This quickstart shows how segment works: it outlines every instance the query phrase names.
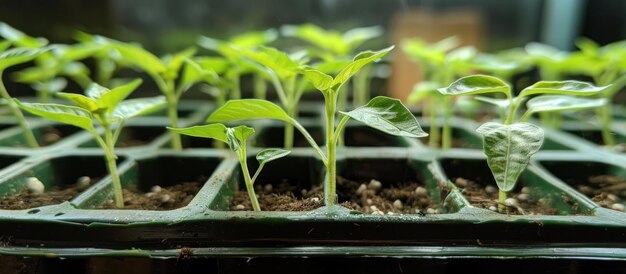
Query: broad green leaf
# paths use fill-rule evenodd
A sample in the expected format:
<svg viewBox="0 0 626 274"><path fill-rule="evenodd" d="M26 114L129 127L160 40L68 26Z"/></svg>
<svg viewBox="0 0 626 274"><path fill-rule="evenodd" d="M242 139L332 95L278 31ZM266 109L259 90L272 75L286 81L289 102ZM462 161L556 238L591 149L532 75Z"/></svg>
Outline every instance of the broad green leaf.
<svg viewBox="0 0 626 274"><path fill-rule="evenodd" d="M424 137L429 134L423 131L414 115L402 104L400 100L382 96L378 96L369 101L366 105L348 112L339 112L371 127L392 135L410 137Z"/></svg>
<svg viewBox="0 0 626 274"><path fill-rule="evenodd" d="M312 84L315 88L323 92L326 92L332 86L333 78L330 76L320 71L316 70L305 70L304 75L307 81Z"/></svg>
<svg viewBox="0 0 626 274"><path fill-rule="evenodd" d="M12 66L30 61L34 59L41 54L49 50L51 48L43 48L39 49L25 48L22 47L18 48L12 48L1 53L0 54L0 70L3 70L7 68Z"/></svg>
<svg viewBox="0 0 626 274"><path fill-rule="evenodd" d="M34 48L38 48L46 45L49 42L45 39L41 38L36 38L29 36L22 32L18 30L3 22L0 22L0 36L7 40L12 42L16 45L20 47Z"/></svg>
<svg viewBox="0 0 626 274"><path fill-rule="evenodd" d="M76 105L92 113L97 111L99 108L98 103L93 99L85 96L81 94L71 93L65 93L61 92L56 94L57 96L68 100L72 102Z"/></svg>
<svg viewBox="0 0 626 274"><path fill-rule="evenodd" d="M158 75L165 72L166 68L159 58L154 55L148 51L138 46L121 42L116 41L111 43L112 47L117 50L125 62L129 64L134 67L138 68L152 75Z"/></svg>
<svg viewBox="0 0 626 274"><path fill-rule="evenodd" d="M349 48L341 33L334 31L325 30L322 28L312 24L305 24L297 26L291 26L289 25L281 27L281 32L284 36L291 37L296 37L308 42L320 48L334 53L338 55L345 55L349 54Z"/></svg>
<svg viewBox="0 0 626 274"><path fill-rule="evenodd" d="M352 62L340 71L337 76L333 79L332 87L335 88L342 84L346 82L363 67L368 64L372 62L376 61L384 56L394 49L395 46L390 46L390 47L377 51L368 51L362 52L356 55Z"/></svg>
<svg viewBox="0 0 626 274"><path fill-rule="evenodd" d="M314 64L314 68L319 71L328 74L333 74L333 75L338 73L345 67L349 64L350 64L352 60L346 59L334 59L332 60L327 60L320 63Z"/></svg>
<svg viewBox="0 0 626 274"><path fill-rule="evenodd" d="M592 40L588 38L584 37L581 37L577 39L575 43L578 48L586 55L593 56L597 55L600 47L599 44Z"/></svg>
<svg viewBox="0 0 626 274"><path fill-rule="evenodd" d="M589 83L578 81L569 80L567 81L541 81L534 84L528 87L521 91L519 97L521 97L536 94L558 94L565 95L586 96L595 95L603 91L611 86L611 85L604 86L600 87L595 86Z"/></svg>
<svg viewBox="0 0 626 274"><path fill-rule="evenodd" d="M501 109L505 109L506 108L510 105L511 101L507 99L501 99L488 97L480 96L475 96L474 99L479 101L482 102L496 106Z"/></svg>
<svg viewBox="0 0 626 274"><path fill-rule="evenodd" d="M410 103L416 103L426 98L434 96L442 96L437 90L439 86L436 83L428 81L422 81L414 86L412 91L407 100Z"/></svg>
<svg viewBox="0 0 626 274"><path fill-rule="evenodd" d="M600 107L604 105L608 102L606 98L586 98L564 95L547 95L545 96L541 96L535 97L529 100L526 105L527 107L527 112L533 113L536 112L559 111L577 110Z"/></svg>
<svg viewBox="0 0 626 274"><path fill-rule="evenodd" d="M158 96L154 97L142 98L131 99L123 101L115 108L111 114L111 118L122 120L126 120L138 116L148 114L155 111L162 109L165 105L166 101L164 96Z"/></svg>
<svg viewBox="0 0 626 274"><path fill-rule="evenodd" d="M12 75L16 82L25 83L32 83L44 81L53 77L55 77L58 71L56 67L37 66L33 66L35 67L30 67L16 72Z"/></svg>
<svg viewBox="0 0 626 274"><path fill-rule="evenodd" d="M89 43L81 43L81 44L58 46L54 49L53 53L59 58L65 61L75 61L84 59L92 56L103 48L104 46L103 44Z"/></svg>
<svg viewBox="0 0 626 274"><path fill-rule="evenodd" d="M61 92L67 85L67 81L63 78L56 78L49 81L43 82L39 82L35 83L31 86L36 90L46 91L54 94Z"/></svg>
<svg viewBox="0 0 626 274"><path fill-rule="evenodd" d="M95 83L90 84L85 91L85 95L90 98L96 101L104 94L110 91L111 90L98 84L94 82Z"/></svg>
<svg viewBox="0 0 626 274"><path fill-rule="evenodd" d="M439 92L444 95L466 95L490 93L498 92L505 93L510 98L510 87L503 81L498 78L490 76L484 75L473 75L460 78L452 83L447 87L438 89Z"/></svg>
<svg viewBox="0 0 626 274"><path fill-rule="evenodd" d="M556 48L546 44L531 42L526 45L525 48L526 51L530 56L544 60L561 61L566 59L569 53L560 50Z"/></svg>
<svg viewBox="0 0 626 274"><path fill-rule="evenodd" d="M197 49L192 47L172 55L167 55L162 59L162 63L164 63L166 67L166 78L176 79L178 76L178 74L186 59L191 58L197 51Z"/></svg>
<svg viewBox="0 0 626 274"><path fill-rule="evenodd" d="M291 151L277 148L268 148L262 150L257 153L256 158L260 165L262 165L268 162L287 156Z"/></svg>
<svg viewBox="0 0 626 274"><path fill-rule="evenodd" d="M194 126L186 128L174 128L168 127L169 130L180 134L196 137L206 138L210 138L218 140L227 143L227 139L226 134L227 127L222 124L217 123L213 124L198 126Z"/></svg>
<svg viewBox="0 0 626 274"><path fill-rule="evenodd" d="M226 138L230 148L233 151L238 151L243 145L245 148L246 144L247 138L255 132L253 128L248 127L244 125L240 125L233 128L227 128L226 133Z"/></svg>
<svg viewBox="0 0 626 274"><path fill-rule="evenodd" d="M191 59L187 59L185 62L185 66L180 83L183 92L187 90L192 86L197 83L203 82L207 82L213 84L218 80L217 74L212 70L208 69L204 69L196 62Z"/></svg>
<svg viewBox="0 0 626 274"><path fill-rule="evenodd" d="M23 109L33 114L61 123L73 125L84 129L90 132L94 132L93 123L93 118L88 111L79 107L61 105L59 104L29 103L23 103L15 99L15 102Z"/></svg>
<svg viewBox="0 0 626 274"><path fill-rule="evenodd" d="M204 69L207 70L212 70L219 74L223 74L224 73L229 69L231 65L230 61L224 58L220 57L198 57L193 59L199 65Z"/></svg>
<svg viewBox="0 0 626 274"><path fill-rule="evenodd" d="M295 75L298 71L300 67L299 63L293 60L285 53L278 50L274 48L262 46L255 50L241 50L240 53L256 62L261 64L267 67L276 73L281 79Z"/></svg>
<svg viewBox="0 0 626 274"><path fill-rule="evenodd" d="M542 129L535 125L527 123L518 123L506 125L493 122L489 122L480 126L476 131L483 136L483 148L484 152L487 157L487 161L496 182L500 190L507 192L513 189L519 177L529 164L530 157L540 149L543 143L544 137L544 133Z"/></svg>
<svg viewBox="0 0 626 274"><path fill-rule="evenodd" d="M348 46L348 53L352 51L361 44L366 41L380 36L383 34L383 28L379 26L372 26L370 27L364 27L351 29L347 31L342 35L343 39Z"/></svg>
<svg viewBox="0 0 626 274"><path fill-rule="evenodd" d="M274 29L269 29L264 31L248 32L232 37L228 41L239 47L246 48L262 45L269 43L273 41L278 37L278 32Z"/></svg>
<svg viewBox="0 0 626 274"><path fill-rule="evenodd" d="M12 44L12 41L6 40L5 41L1 41L0 44L0 52L2 52L9 48Z"/></svg>
<svg viewBox="0 0 626 274"><path fill-rule="evenodd" d="M291 119L284 110L274 103L265 100L255 99L241 99L239 100L229 100L221 107L216 110L208 117L207 122L225 122L255 119L275 119L291 123Z"/></svg>
<svg viewBox="0 0 626 274"><path fill-rule="evenodd" d="M115 109L118 104L132 93L142 82L142 80L138 78L128 83L112 89L106 92L99 94L99 96L94 98L98 103L99 107L102 109L106 109L110 113L114 109Z"/></svg>

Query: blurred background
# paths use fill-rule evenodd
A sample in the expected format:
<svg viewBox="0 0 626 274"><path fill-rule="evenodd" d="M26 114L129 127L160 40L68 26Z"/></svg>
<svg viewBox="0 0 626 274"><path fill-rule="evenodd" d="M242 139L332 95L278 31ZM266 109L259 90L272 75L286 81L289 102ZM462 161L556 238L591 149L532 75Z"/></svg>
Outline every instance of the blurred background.
<svg viewBox="0 0 626 274"><path fill-rule="evenodd" d="M343 31L351 28L378 25L384 28L385 36L367 42L363 47L378 49L390 44L397 44L405 38L418 37L430 42L454 35L459 36L462 45L473 45L480 50L490 52L522 46L532 41L539 41L563 50L574 50L574 39L583 36L604 44L622 39L626 36L626 1L618 0L437 0L305 0L294 1L276 0L133 0L97 0L91 1L69 0L27 0L15 1L5 0L0 2L0 20L33 36L43 36L56 43L72 43L77 30L108 36L119 40L140 42L146 48L159 55L180 50L195 44L199 34L222 39L246 31L277 28L285 24L313 23L325 28ZM400 50L396 49L391 82L385 86L401 95L408 93L414 83L415 65L404 57ZM290 39L280 38L272 44L278 47L291 43Z"/></svg>

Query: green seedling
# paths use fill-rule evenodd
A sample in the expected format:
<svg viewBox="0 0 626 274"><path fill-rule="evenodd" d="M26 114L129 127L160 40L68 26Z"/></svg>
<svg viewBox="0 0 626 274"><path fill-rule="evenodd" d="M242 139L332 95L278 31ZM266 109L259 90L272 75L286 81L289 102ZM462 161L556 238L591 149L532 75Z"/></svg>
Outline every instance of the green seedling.
<svg viewBox="0 0 626 274"><path fill-rule="evenodd" d="M288 25L281 28L281 32L284 36L291 37L295 37L314 45L317 49L311 50L313 56L319 56L326 62L337 61L350 58L354 54L356 49L367 41L379 37L383 34L383 29L379 26L357 28L351 29L343 33L332 30L325 30L318 26L311 24L305 24L297 26L292 26ZM353 105L358 106L365 104L370 97L370 81L372 73L370 66L364 68L354 76L353 91Z"/></svg>
<svg viewBox="0 0 626 274"><path fill-rule="evenodd" d="M2 77L5 70L9 67L31 61L51 48L48 47L44 48L28 48L18 47L6 50L0 53L0 97L5 100L12 114L17 120L18 124L21 128L25 139L28 146L34 148L38 147L37 141L31 129L30 128L26 119L16 103L12 99L5 86Z"/></svg>
<svg viewBox="0 0 626 274"><path fill-rule="evenodd" d="M489 165L499 189L499 211L504 212L507 193L513 189L519 177L529 164L530 157L540 149L544 138L544 132L541 127L525 122L532 113L573 110L596 106L607 101L584 100L573 96L594 96L605 90L610 86L598 87L584 82L574 81L540 81L522 90L518 96L514 96L509 85L499 78L483 75L473 75L458 79L447 87L437 90L445 96L472 95L498 93L505 95L506 99L482 99L482 101L496 105L503 109L502 123L488 122L480 126L476 131L483 136L483 149ZM533 95L537 95L528 102L526 111L519 120L517 114L520 107L527 98Z"/></svg>
<svg viewBox="0 0 626 274"><path fill-rule="evenodd" d="M130 118L152 112L161 109L165 104L164 96L123 100L142 83L139 78L125 85L112 89L106 88L94 83L87 88L84 95L73 93L57 93L61 97L69 100L77 106L46 103L24 103L14 100L21 108L31 113L54 121L79 127L92 134L103 151L106 164L112 181L115 204L119 209L124 206L121 183L116 164L116 156L114 150L115 144L122 130L124 123ZM104 132L102 137L98 132L96 125L102 126ZM117 127L113 128L116 123Z"/></svg>
<svg viewBox="0 0 626 274"><path fill-rule="evenodd" d="M421 128L413 115L399 100L381 96L373 98L365 105L348 112L338 112L336 108L338 93L342 85L346 82L364 66L380 58L391 51L393 46L376 52L368 51L359 54L334 77L317 70L310 69L304 71L307 80L313 84L323 95L325 99L326 127L326 153L321 149L302 125L277 105L268 101L255 99L237 100L231 100L211 114L207 120L209 122L226 122L257 119L272 119L282 121L293 126L300 131L309 143L318 154L327 170L327 176L324 187L325 191L325 204L329 206L337 204L336 185L336 152L338 140L344 127L350 118L354 119L383 132L393 135L407 137L423 137L428 135ZM339 123L335 125L338 114L341 118Z"/></svg>
<svg viewBox="0 0 626 274"><path fill-rule="evenodd" d="M214 139L228 144L229 148L237 155L242 171L247 191L254 211L261 211L254 189L254 184L265 164L272 161L286 156L291 152L287 150L271 148L262 150L257 153L256 158L259 162L259 166L253 176L250 176L247 163L247 139L255 132L253 128L248 127L244 125L237 126L233 128L229 128L222 124L218 123L206 125L183 128L167 128L180 134L197 137Z"/></svg>
<svg viewBox="0 0 626 274"><path fill-rule="evenodd" d="M449 37L433 44L429 44L419 39L412 39L404 42L403 47L404 51L419 64L422 77L428 83L416 85L409 99L411 103L416 103L421 100L428 99L428 103L429 109L424 113L429 112L430 130L430 136L429 145L436 148L439 144L441 135L441 149L450 149L452 142L452 130L450 126L450 120L453 114L453 102L451 98L438 95L435 89L448 85L455 77L467 75L472 67L472 60L477 54L477 50L472 47L463 47L457 48L459 42L456 37ZM438 119L441 113L443 113L443 121L440 134Z"/></svg>
<svg viewBox="0 0 626 274"><path fill-rule="evenodd" d="M240 80L242 74L253 73L254 98L265 99L266 95L268 77L264 71L257 69L244 60L238 49L249 49L268 44L275 40L278 36L277 30L269 29L264 31L258 31L248 32L234 36L225 41L203 36L198 39L198 44L202 47L217 52L229 61L230 65L227 72L225 74L230 84L230 99L241 99Z"/></svg>

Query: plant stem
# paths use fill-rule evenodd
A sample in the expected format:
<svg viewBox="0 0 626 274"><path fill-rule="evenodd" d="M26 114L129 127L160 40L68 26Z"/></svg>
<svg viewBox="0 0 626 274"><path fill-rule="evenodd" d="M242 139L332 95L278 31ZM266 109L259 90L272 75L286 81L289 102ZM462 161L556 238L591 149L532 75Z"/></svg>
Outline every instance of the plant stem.
<svg viewBox="0 0 626 274"><path fill-rule="evenodd" d="M230 93L230 99L241 99L240 80L240 76L238 72L234 72L230 74L230 77L229 77L232 84L232 87Z"/></svg>
<svg viewBox="0 0 626 274"><path fill-rule="evenodd" d="M16 103L13 100L6 89L2 78L4 70L0 70L0 95L7 103L12 114L17 120L18 124L21 128L27 145L32 148L38 148L39 146L37 141L31 129L30 128L26 119Z"/></svg>
<svg viewBox="0 0 626 274"><path fill-rule="evenodd" d="M599 115L601 120L602 130L602 136L604 145L610 148L615 145L615 139L611 131L611 118L612 108L610 100L608 103L598 109Z"/></svg>
<svg viewBox="0 0 626 274"><path fill-rule="evenodd" d="M369 82L371 75L371 66L367 66L363 68L362 67L361 71L354 76L354 80L353 106L361 106L366 104L370 93Z"/></svg>
<svg viewBox="0 0 626 274"><path fill-rule="evenodd" d="M177 128L178 126L177 99L175 95L166 95L167 103L167 113L170 123L170 127ZM182 151L182 143L180 134L174 132L170 132L172 138L171 142L172 148L176 151Z"/></svg>
<svg viewBox="0 0 626 274"><path fill-rule="evenodd" d="M104 144L101 144L105 154L105 159L108 170L112 180L112 183L115 203L118 208L124 208L124 203L121 182L117 169L116 162L116 158L114 151L115 144L113 139L113 135L111 131L110 124L104 122L103 125L105 132ZM95 135L99 138L99 136Z"/></svg>
<svg viewBox="0 0 626 274"><path fill-rule="evenodd" d="M444 118L442 132L442 149L445 150L450 149L452 145L452 132L450 124L450 120L452 115L452 98L451 98L447 96L445 97L444 97L442 106L444 109Z"/></svg>
<svg viewBox="0 0 626 274"><path fill-rule="evenodd" d="M337 134L334 130L335 115L337 99L337 95L336 92L331 91L324 93L326 120L326 135L327 161L327 180L324 188L325 192L325 203L328 207L337 203L336 188L336 151L335 134Z"/></svg>
<svg viewBox="0 0 626 274"><path fill-rule="evenodd" d="M498 201L498 212L502 213L506 211L506 207L505 202L507 198L507 193L501 190L499 190Z"/></svg>
<svg viewBox="0 0 626 274"><path fill-rule="evenodd" d="M252 179L250 178L250 174L247 165L247 161L246 148L245 144L239 148L238 153L240 163L245 183L246 188L251 202L252 207L254 211L261 211L260 206L257 199L253 185Z"/></svg>
<svg viewBox="0 0 626 274"><path fill-rule="evenodd" d="M429 120L430 124L429 131L429 147L434 148L438 147L440 138L440 132L438 123L437 118L438 111L437 110L436 104L439 100L432 98L430 104L430 106L428 106L429 110Z"/></svg>
<svg viewBox="0 0 626 274"><path fill-rule="evenodd" d="M254 89L254 97L258 99L266 99L266 94L267 86L265 81L260 73L254 73L253 75Z"/></svg>
<svg viewBox="0 0 626 274"><path fill-rule="evenodd" d="M295 100L295 76L286 79L282 85L288 99L287 103L284 106L288 115L296 120L298 117L297 107L297 103ZM284 136L284 149L290 149L293 147L294 137L294 126L288 123L285 125Z"/></svg>

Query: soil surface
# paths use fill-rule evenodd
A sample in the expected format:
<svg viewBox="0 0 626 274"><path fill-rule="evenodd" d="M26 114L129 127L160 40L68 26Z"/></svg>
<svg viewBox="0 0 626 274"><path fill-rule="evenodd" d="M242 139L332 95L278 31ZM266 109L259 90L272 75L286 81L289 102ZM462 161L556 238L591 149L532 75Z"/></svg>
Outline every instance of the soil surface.
<svg viewBox="0 0 626 274"><path fill-rule="evenodd" d="M393 214L438 213L437 206L433 204L426 189L420 184L416 182L406 183L398 187L387 187L382 183L376 180L371 180L367 182L358 182L337 176L337 193L339 197L339 201L342 206L368 214ZM261 209L265 211L309 211L323 206L323 187L317 185L311 189L299 189L284 182L274 186L268 183L262 187L257 186L256 190ZM231 205L231 210L251 210L249 196L245 190L236 190L234 194L234 199Z"/></svg>
<svg viewBox="0 0 626 274"><path fill-rule="evenodd" d="M0 202L0 209L8 209L15 210L32 208L61 203L70 200L90 186L91 182L98 181L87 177L82 177L83 181L61 188L55 187L42 193L39 193L26 187L18 194L4 197ZM41 184L42 188L43 184Z"/></svg>
<svg viewBox="0 0 626 274"><path fill-rule="evenodd" d="M527 187L523 187L519 192L512 191L508 193L508 197L506 205L506 214L517 215L558 215L557 210L553 208L548 204L543 202L541 199L535 200L531 194L531 189ZM454 184L463 189L462 193L473 206L494 211L498 211L498 188L492 185L484 186L474 181L461 178L457 178Z"/></svg>
<svg viewBox="0 0 626 274"><path fill-rule="evenodd" d="M127 188L123 189L124 205L124 209L155 210L170 210L180 208L188 205L200 189L201 187L200 183L196 182L187 182L163 188L159 186L155 186L148 192L143 192L135 188ZM103 209L117 209L113 200L109 200L110 201L99 208Z"/></svg>
<svg viewBox="0 0 626 274"><path fill-rule="evenodd" d="M626 196L626 179L617 176L607 175L589 176L587 183L577 185L577 190L586 195L599 205L603 207L620 211L624 211L624 204Z"/></svg>

